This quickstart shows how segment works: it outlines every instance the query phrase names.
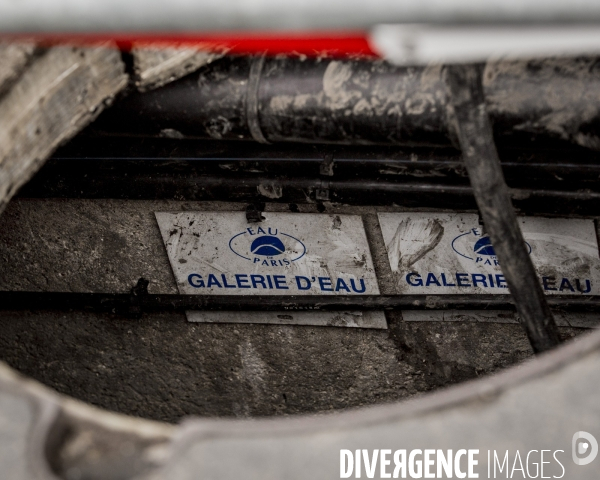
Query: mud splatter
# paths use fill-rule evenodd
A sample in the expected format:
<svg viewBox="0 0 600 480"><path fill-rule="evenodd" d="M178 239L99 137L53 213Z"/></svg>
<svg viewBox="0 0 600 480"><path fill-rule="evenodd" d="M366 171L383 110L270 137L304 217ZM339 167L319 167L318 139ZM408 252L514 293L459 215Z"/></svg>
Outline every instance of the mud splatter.
<svg viewBox="0 0 600 480"><path fill-rule="evenodd" d="M392 270L393 272L404 271L415 263L438 245L443 236L444 229L440 222L436 219L427 219L415 220L408 218L400 223L392 240L388 248Z"/></svg>
<svg viewBox="0 0 600 480"><path fill-rule="evenodd" d="M257 186L258 193L268 198L274 199L281 198L283 194L282 192L282 188L280 185L268 184L261 184Z"/></svg>

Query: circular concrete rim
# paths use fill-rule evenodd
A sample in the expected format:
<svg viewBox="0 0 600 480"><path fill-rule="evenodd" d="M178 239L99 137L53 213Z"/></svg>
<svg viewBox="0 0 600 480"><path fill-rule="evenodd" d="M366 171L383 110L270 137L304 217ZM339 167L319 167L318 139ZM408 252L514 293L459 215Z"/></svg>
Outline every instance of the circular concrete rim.
<svg viewBox="0 0 600 480"><path fill-rule="evenodd" d="M37 473L36 478L55 479L42 453L58 417L68 417L71 423L81 422L95 425L99 430L108 431L114 434L133 435L141 439L168 444L168 451L152 472L159 473L170 464L176 463L188 452L191 445L226 439L248 443L262 437L291 438L310 443L310 436L335 430L342 436L358 431L367 432L380 426L437 413L450 415L455 409L483 402L489 404L504 394L521 386L530 387L533 382L577 364L600 350L600 330L580 336L556 349L494 375L470 381L435 392L392 404L365 407L341 412L305 415L281 418L243 419L204 419L191 417L184 420L180 426L175 426L101 410L74 399L60 395L36 381L24 377L5 365L0 363L0 397L3 393L23 395L36 406L37 418L29 440L35 440L35 445L30 445L28 456ZM168 475L163 478L173 478Z"/></svg>

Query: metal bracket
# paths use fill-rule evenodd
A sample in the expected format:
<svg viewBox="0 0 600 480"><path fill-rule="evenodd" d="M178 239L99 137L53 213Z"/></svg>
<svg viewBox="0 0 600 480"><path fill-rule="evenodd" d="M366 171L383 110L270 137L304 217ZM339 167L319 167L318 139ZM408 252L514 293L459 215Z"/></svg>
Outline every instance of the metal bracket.
<svg viewBox="0 0 600 480"><path fill-rule="evenodd" d="M328 181L320 181L318 186L315 189L315 199L318 201L329 201L330 199L330 182Z"/></svg>
<svg viewBox="0 0 600 480"><path fill-rule="evenodd" d="M315 191L315 199L321 201L329 201L330 197L328 188L317 188Z"/></svg>
<svg viewBox="0 0 600 480"><path fill-rule="evenodd" d="M258 204L254 203L248 205L246 209L246 219L248 223L256 223L261 222L265 219L262 215L262 211L266 208L264 203L260 203Z"/></svg>
<svg viewBox="0 0 600 480"><path fill-rule="evenodd" d="M137 283L133 288L132 286L129 302L129 307L127 312L129 316L136 318L140 317L142 313L141 300L149 295L148 290L149 281L142 277L138 279Z"/></svg>
<svg viewBox="0 0 600 480"><path fill-rule="evenodd" d="M333 176L334 174L333 169L335 164L333 159L333 155L325 155L324 158L323 162L319 165L321 175L329 176Z"/></svg>

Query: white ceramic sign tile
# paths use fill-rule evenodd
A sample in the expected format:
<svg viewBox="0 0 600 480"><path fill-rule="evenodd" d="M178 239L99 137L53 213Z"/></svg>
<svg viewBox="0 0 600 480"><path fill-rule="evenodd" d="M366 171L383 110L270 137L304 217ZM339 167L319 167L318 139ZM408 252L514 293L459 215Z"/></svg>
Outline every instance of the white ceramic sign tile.
<svg viewBox="0 0 600 480"><path fill-rule="evenodd" d="M413 294L505 294L509 293L492 245L479 222L477 214L414 213L380 213L379 218L391 268L397 281L398 293ZM547 294L600 295L600 262L595 228L592 220L574 219L554 219L535 217L522 217L518 220L543 289Z"/></svg>
<svg viewBox="0 0 600 480"><path fill-rule="evenodd" d="M361 216L345 215L263 213L265 220L259 223L248 223L244 212L157 212L156 216L180 293L206 295L357 295L380 294ZM195 311L186 313L189 321L211 323L265 323L372 328L388 328L382 311L364 312L224 312Z"/></svg>
<svg viewBox="0 0 600 480"><path fill-rule="evenodd" d="M159 212L156 216L180 293L211 295L327 295L344 294L349 295L380 294L361 217L350 215L263 213L265 220L259 223L247 223L244 212L193 212L167 213Z"/></svg>

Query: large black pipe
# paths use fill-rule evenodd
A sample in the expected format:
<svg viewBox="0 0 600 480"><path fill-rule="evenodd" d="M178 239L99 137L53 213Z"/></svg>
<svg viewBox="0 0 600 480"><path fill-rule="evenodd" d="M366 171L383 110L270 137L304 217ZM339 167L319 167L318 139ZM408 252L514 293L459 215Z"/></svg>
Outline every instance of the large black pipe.
<svg viewBox="0 0 600 480"><path fill-rule="evenodd" d="M448 118L451 113L448 90L444 82L442 66L416 67L398 67L382 62L322 59L230 57L216 62L180 80L154 91L129 95L102 115L94 128L99 131L179 138L250 139L272 142L286 141L319 143L459 146ZM520 143L533 137L549 138L600 150L600 65L596 58L491 62L486 65L483 77L486 102L497 141Z"/></svg>

